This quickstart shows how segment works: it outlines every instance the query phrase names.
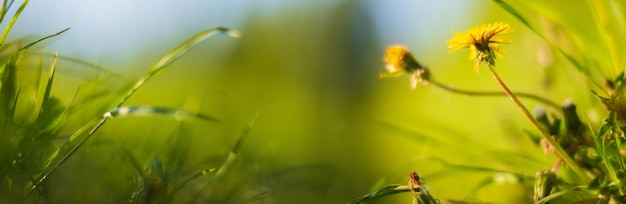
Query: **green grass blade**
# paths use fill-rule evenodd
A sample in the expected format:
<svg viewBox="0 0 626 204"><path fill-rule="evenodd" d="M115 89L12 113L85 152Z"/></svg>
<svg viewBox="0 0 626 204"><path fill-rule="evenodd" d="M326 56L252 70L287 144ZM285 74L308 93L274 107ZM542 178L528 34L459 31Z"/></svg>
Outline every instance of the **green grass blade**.
<svg viewBox="0 0 626 204"><path fill-rule="evenodd" d="M71 100L68 106L63 106L62 102L58 98L54 97L50 98L45 105L46 112L42 112L41 118L38 118L39 122L46 126L37 134L41 134L47 132L60 128L67 118L67 116L71 111L80 90L80 85Z"/></svg>
<svg viewBox="0 0 626 204"><path fill-rule="evenodd" d="M19 17L25 8L29 1L30 0L24 0L20 7L16 12L13 17L5 28L5 29L0 37L0 46L2 46L3 45L6 38L16 22Z"/></svg>
<svg viewBox="0 0 626 204"><path fill-rule="evenodd" d="M54 34L46 36L35 41L30 43L27 45L19 49L21 50L25 50L45 40L50 38L55 37L62 34L63 33L69 30L71 28L67 28L63 30ZM56 58L56 53L55 56Z"/></svg>
<svg viewBox="0 0 626 204"><path fill-rule="evenodd" d="M2 23L7 12L10 7L10 5L14 2L11 0L9 5L9 0L4 0L3 3L2 10L0 10L0 23Z"/></svg>
<svg viewBox="0 0 626 204"><path fill-rule="evenodd" d="M366 203L366 202L374 200L382 197L403 193L411 192L411 190L409 186L405 185L395 184L391 184L375 191L369 193L361 197L350 202L352 204ZM412 189L416 192L420 192L422 190L419 188Z"/></svg>
<svg viewBox="0 0 626 204"><path fill-rule="evenodd" d="M44 93L41 106L40 111L38 118L42 118L43 115L46 110L46 106L48 103L50 96L54 79L56 67L57 60L57 56L56 54L53 58L53 59L49 75L48 79Z"/></svg>
<svg viewBox="0 0 626 204"><path fill-rule="evenodd" d="M245 128L243 130L236 144L232 150L232 152L237 153L238 153L240 148L243 143L243 142L247 136L250 132L254 124L258 118L260 114L256 114L251 121L249 121Z"/></svg>
<svg viewBox="0 0 626 204"><path fill-rule="evenodd" d="M61 62L68 62L75 63L79 65L83 65L87 67L87 68L91 68L99 72L101 72L124 80L130 82L130 80L124 75L117 72L112 71L109 69L105 67L86 61L81 59L63 55L58 55L57 53L53 53L39 52L40 53L35 53L42 56L52 57L56 56Z"/></svg>
<svg viewBox="0 0 626 204"><path fill-rule="evenodd" d="M39 85L42 80L42 76L44 72L43 61L43 57L39 56L37 58L37 66L36 66L38 71L34 74L36 74L35 81L33 82L35 86L35 95L38 96L40 92L40 87ZM56 52L53 56L52 54L53 59L56 55Z"/></svg>
<svg viewBox="0 0 626 204"><path fill-rule="evenodd" d="M477 172L490 173L503 173L512 174L518 176L524 176L521 174L517 174L519 173L499 169L488 167L475 166L467 165L462 165L450 163L443 159L439 157L427 157L429 158L440 163L442 165L446 167L445 169L465 171L479 173Z"/></svg>
<svg viewBox="0 0 626 204"><path fill-rule="evenodd" d="M131 88L117 105L116 107L120 107L124 103L148 80L152 77L161 72L165 71L167 67L178 59L184 54L192 48L201 42L217 34L226 34L232 37L239 37L238 31L229 29L224 27L216 27L203 31L184 42L161 58L156 64L152 66L150 70Z"/></svg>
<svg viewBox="0 0 626 204"><path fill-rule="evenodd" d="M217 182L228 170L236 159L238 155L239 151L240 148L247 135L249 134L255 122L258 117L258 113L246 126L242 131L242 132L235 145L231 151L228 155L224 163L223 163L209 182L210 187L211 186Z"/></svg>
<svg viewBox="0 0 626 204"><path fill-rule="evenodd" d="M190 182L195 179L199 177L207 174L216 170L216 168L211 168L209 169L205 169L191 176L186 179L177 187L176 188L173 192L175 193L179 191Z"/></svg>
<svg viewBox="0 0 626 204"><path fill-rule="evenodd" d="M587 123L588 130L590 131L590 134L594 136L594 141L598 154L602 160L602 164L604 164L609 178L613 183L618 183L620 182L617 176L617 172L616 172L612 162L610 154L607 154L606 139L604 139L606 134L611 134L611 129L614 128L612 124L607 122L601 126L598 132L594 131L591 123L588 118L585 116ZM602 100L603 98L599 96L594 92L591 92L595 95Z"/></svg>
<svg viewBox="0 0 626 204"><path fill-rule="evenodd" d="M15 96L13 100L10 113L11 113L11 114L13 118L13 114L14 116L17 108L17 106L19 97L21 92L21 88L18 88L16 91ZM13 120L12 118L11 120Z"/></svg>
<svg viewBox="0 0 626 204"><path fill-rule="evenodd" d="M561 190L557 192L553 193L548 196L534 203L537 204L545 204L549 203L553 200L561 197L567 194L572 192L584 190L584 187L577 186L569 189ZM594 201L592 202L584 202L587 203L601 203L599 199L596 200L594 197L593 199L587 200L585 201Z"/></svg>
<svg viewBox="0 0 626 204"><path fill-rule="evenodd" d="M611 62L611 71L615 74L624 70L623 59L623 47L626 43L623 37L618 37L625 35L624 19L619 17L620 12L616 4L612 4L610 1L591 1L589 2L592 12L597 30L600 31L603 44L607 46L608 55Z"/></svg>
<svg viewBox="0 0 626 204"><path fill-rule="evenodd" d="M3 124L1 125L13 125L13 121L15 102L17 99L17 76L16 71L17 67L16 64L17 56L12 56L11 58L4 67L4 70L1 71L2 75L0 79L1 84L0 89L0 114L2 114Z"/></svg>
<svg viewBox="0 0 626 204"><path fill-rule="evenodd" d="M617 173L613 165L613 161L612 156L607 149L607 146L610 144L606 144L606 140L605 138L606 134L615 134L608 130L613 129L612 124L604 124L600 129L597 135L590 126L591 135L594 135L594 141L596 145L596 149L605 166L610 180L615 183L619 183L619 178L618 180ZM612 149L609 145L608 149Z"/></svg>
<svg viewBox="0 0 626 204"><path fill-rule="evenodd" d="M178 120L181 120L185 118L193 118L215 122L221 122L217 119L203 114L197 113L193 113L182 110L160 107L145 105L141 105L137 106L123 106L115 109L109 112L110 117L116 118L120 117L137 116L170 116Z"/></svg>

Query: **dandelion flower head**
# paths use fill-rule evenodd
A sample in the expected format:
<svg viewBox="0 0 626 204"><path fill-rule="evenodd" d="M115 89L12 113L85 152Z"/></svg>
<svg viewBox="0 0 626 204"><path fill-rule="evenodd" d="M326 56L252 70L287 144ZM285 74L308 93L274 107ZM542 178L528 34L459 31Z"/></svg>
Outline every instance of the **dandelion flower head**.
<svg viewBox="0 0 626 204"><path fill-rule="evenodd" d="M385 64L386 73L380 73L378 78L383 78L398 77L406 73L411 76L411 87L415 88L419 82L420 83L427 84L428 80L428 74L426 68L419 64L415 59L407 48L403 46L399 45L390 45L386 50L383 60Z"/></svg>
<svg viewBox="0 0 626 204"><path fill-rule="evenodd" d="M502 23L495 23L491 24L483 24L474 27L465 32L453 32L454 36L451 40L447 41L447 45L451 50L448 52L452 53L464 48L470 48L470 59L475 61L475 65L474 67L477 72L479 67L482 64L489 66L495 66L495 60L501 57L505 53L498 48L502 44L508 44L512 42L508 39L501 37L501 35L513 31L508 24Z"/></svg>
<svg viewBox="0 0 626 204"><path fill-rule="evenodd" d="M410 52L406 47L399 45L390 45L386 50L383 60L386 69L389 74L396 74L400 75L406 72L411 72L422 67L414 58Z"/></svg>

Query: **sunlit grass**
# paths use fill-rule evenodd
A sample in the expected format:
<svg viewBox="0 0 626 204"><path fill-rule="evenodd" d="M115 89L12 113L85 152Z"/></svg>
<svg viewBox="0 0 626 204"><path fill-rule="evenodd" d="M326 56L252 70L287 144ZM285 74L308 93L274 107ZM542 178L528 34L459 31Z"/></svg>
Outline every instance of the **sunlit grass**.
<svg viewBox="0 0 626 204"><path fill-rule="evenodd" d="M607 17L607 10L620 14L625 11L624 5L607 2L590 4L594 20L588 27L600 27L595 34L589 31L581 32L568 20L556 18L550 19L554 24L563 23L560 31L576 39L586 39L574 43L576 47L572 49L569 44L564 44L548 37L549 30L545 31L523 13L519 7L506 2L498 0L494 2L545 41L575 69L587 77L587 81L576 85L584 88L575 93L589 96L592 92L604 106L590 106L578 107L570 99L564 102L561 110L552 110L536 109L533 116L518 98L521 94L513 93L506 84L507 79L503 79L495 72L504 68L495 66L497 47L491 47L492 43L498 43L504 41L489 39L500 31L497 26L475 26L466 35L455 33L454 48L470 48L470 57L475 60L476 67L483 65L487 66L497 82L536 129L527 133L532 139L542 135L541 141L534 139L536 145L540 145L545 153L559 155L552 165L547 165L537 170L535 175L528 174L521 166L505 162L507 159L519 164L522 158L508 157L485 164L454 165L437 158L448 167L441 172L451 172L465 169L471 172L483 172L494 176L477 182L467 197L458 200L454 198L442 198L438 200L425 200L413 199L413 203L473 203L477 201L476 193L488 187L504 183L518 184L527 190L513 202L558 203L586 202L601 203L622 203L626 201L624 180L622 176L625 172L623 123L625 119L622 99L624 91L623 81L624 56L617 54L624 43L619 44L613 33L604 31L624 28L624 21L619 16ZM352 202L359 203L381 197L409 191L411 185L397 185L382 186L377 182L378 189L367 195ZM434 73L421 66L405 69L414 81L427 81L422 84L426 86ZM478 91L456 89L436 80L435 86L451 92L476 97L497 95L482 94ZM534 3L525 3L534 8L541 8L539 12L549 12L551 17L557 16L564 17L557 7L549 8L550 4ZM582 113L600 109L609 110L603 119L592 120ZM422 141L434 140L437 147L444 144L428 136L419 136ZM538 99L547 106L553 106L551 101L531 95L531 98ZM495 197L480 197L481 201L489 202L493 199L500 199ZM496 158L499 153L493 152L486 157ZM534 155L523 150L517 152L520 156L525 154ZM415 188L414 197L423 189ZM609 67L617 68L611 73L607 71ZM520 191L512 188L503 191ZM504 166L512 167L508 172ZM602 55L597 50L605 50ZM451 152L450 155L462 156ZM478 145L473 148L485 148ZM488 31L489 27L497 30ZM413 75L416 70L423 70ZM479 161L484 159L474 158Z"/></svg>
<svg viewBox="0 0 626 204"><path fill-rule="evenodd" d="M0 118L2 137L2 162L0 192L2 202L91 202L95 201L143 203L160 202L173 202L176 198L185 200L207 199L211 200L220 199L216 197L207 198L202 191L209 191L230 169L237 157L241 144L252 127L251 123L246 129L227 157L222 158L223 165L205 164L205 169L200 169L195 172L179 172L183 165L186 145L178 142L174 143L171 156L163 158L155 156L147 163L137 159L136 151L108 145L88 148L85 152L100 151L96 158L98 163L86 162L106 170L105 166L120 168L121 177L95 176L99 179L84 182L82 190L71 187L70 183L81 181L67 178L68 170L59 172L98 131L108 120L132 116L163 117L181 121L197 120L211 123L220 122L216 118L200 113L186 111L182 109L148 105L125 105L126 101L132 96L151 78L162 72L194 46L219 33L224 33L234 37L239 35L236 31L221 27L217 27L199 33L169 52L142 77L126 90L103 90L101 86L111 78L122 78L103 68L69 57L31 53L30 48L45 40L62 34L66 29L22 46L18 43L1 43L3 52L0 86ZM66 60L84 64L98 73L97 77L91 80L87 79L73 90L61 92L57 91L60 87L57 78L57 60ZM1 38L3 42L29 1L24 1L7 26ZM14 1L4 1L2 17L4 17ZM207 183L200 186L196 180L201 176L208 177ZM74 192L78 196L62 197L61 191ZM64 100L67 96L54 94L73 92L69 101ZM83 168L87 171L99 175L93 168ZM75 178L84 178L85 172L79 172ZM105 186L96 187L86 183L98 183ZM46 57L51 57L53 61L45 62ZM173 129L169 134L173 134L177 131ZM180 132L186 128L178 127ZM113 151L119 152L108 156Z"/></svg>
<svg viewBox="0 0 626 204"><path fill-rule="evenodd" d="M507 63L497 63L498 79L512 90L506 93L495 88L481 89L463 82L489 72L472 73L472 64L492 64L497 57L488 53L478 58L478 63L466 62L453 79L441 77L441 69L429 65L406 68L396 64L389 76L410 75L409 81L387 79L382 81L406 85L402 91L384 85L384 94L351 95L352 91L377 89L338 87L328 80L351 81L341 77L377 76L356 65L352 53L340 55L343 51L312 40L299 44L284 33L264 38L262 32L250 33L250 37L230 58L233 74L227 77L214 76L185 76L171 80L171 65L198 45L217 34L238 35L233 30L219 27L202 31L168 52L142 75L135 78L72 57L34 51L41 43L72 30L65 29L31 42L3 41L0 48L0 163L0 202L49 203L286 203L362 202L385 203L396 201L424 203L466 203L515 202L519 203L624 202L624 159L623 124L624 120L622 39L618 37L624 21L610 19L624 11L623 3L589 2L594 13L592 35L578 32L558 9L540 3L492 1L550 46L568 64L556 64L546 69L578 71L587 79L575 82L573 86L535 92L514 82L535 79L536 75L507 75ZM533 115L540 129L533 128L516 107L507 97L517 96L521 105L531 109L538 104L549 108L536 110ZM542 153L550 147L541 141L541 131L560 136L554 140L563 150L559 156ZM28 2L24 1L5 28L2 39L6 37ZM220 80L224 87L215 88L191 83L199 78L209 81ZM531 61L512 54L521 48L507 45L507 59L516 59L515 63ZM339 61L335 55L345 57L348 63L327 68L326 58ZM549 29L532 15L549 16L548 23L558 24L557 29ZM246 103L269 110L255 116ZM572 99L595 98L595 102L562 99L564 88ZM4 1L2 20L11 18L6 13L13 1ZM328 53L300 54L309 47L315 47ZM572 38L555 40L549 32L561 32ZM309 67L327 71L314 76L302 70ZM240 124L228 124L241 115L247 115ZM277 28L249 25L254 31ZM358 67L359 73L341 74L352 67ZM565 166L558 158L572 157ZM269 45L287 49L268 51ZM255 137L249 134L262 131L267 134ZM513 38L514 46L525 42ZM192 75L199 69L185 69ZM194 65L190 63L179 67L183 69ZM260 60L271 65L256 65ZM555 81L567 76L557 75Z"/></svg>

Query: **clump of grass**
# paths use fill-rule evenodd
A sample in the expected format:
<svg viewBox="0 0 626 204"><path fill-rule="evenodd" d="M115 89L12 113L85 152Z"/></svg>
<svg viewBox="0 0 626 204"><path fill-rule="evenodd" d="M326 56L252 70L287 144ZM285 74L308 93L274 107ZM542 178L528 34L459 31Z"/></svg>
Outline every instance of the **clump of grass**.
<svg viewBox="0 0 626 204"><path fill-rule="evenodd" d="M47 36L23 46L20 42L5 43L6 38L28 3L28 1L24 1L13 15L0 37L0 49L2 53L0 57L0 131L2 135L0 139L1 147L0 160L2 168L0 172L0 196L7 201L19 200L25 196L26 185L32 181L33 176L39 173L44 162L44 155L54 148L52 141L57 137L65 118L67 108L51 92L54 81L57 56L53 57L48 75L42 75L44 68L40 58L37 64L35 75L29 75L24 65L26 60L34 60L28 56L28 49L45 39L60 35L69 29L65 29L57 33ZM14 2L4 0L0 16L0 22L4 21L9 14L8 12ZM29 80L31 76L34 80Z"/></svg>
<svg viewBox="0 0 626 204"><path fill-rule="evenodd" d="M583 107L587 109L606 109L606 117L602 120L595 121L580 115L577 105L569 99L559 106L547 99L527 93L512 92L496 71L496 61L503 54L499 45L513 42L500 36L513 30L506 24L500 23L479 25L465 32L455 33L454 38L447 42L452 52L464 48L470 48L470 58L474 60L475 70L483 66L489 69L494 79L503 90L502 92L489 92L458 89L434 80L429 69L417 62L406 48L396 45L390 46L384 59L387 71L381 77L396 77L406 74L410 75L412 88L418 84L435 86L454 93L475 96L508 96L533 126L538 133L529 132L530 137L542 136L535 144L542 146L546 154L556 154L558 157L552 166L537 170L536 175L526 175L522 172L507 172L514 175L518 175L516 181L525 186L533 195L525 196L531 200L524 202L545 203L626 203L626 197L626 137L624 133L626 129L626 101L623 96L626 91L624 72L624 46L626 41L616 37L613 32L604 32L604 28L621 34L625 26L622 19L612 19L626 11L625 5L599 1L591 5L591 10L595 10L596 23L599 29L597 34L602 38L599 42L591 40L581 45L575 54L548 38L542 30L522 14L517 7L500 0L493 0L496 4L512 15L547 42L555 50L559 53L578 71L587 77L591 85L582 94L592 93L603 107ZM410 186L393 184L381 188L352 202L359 203L394 194L412 192ZM517 97L534 100L553 108L557 114L549 114L542 108L536 109L533 115ZM563 26L567 32L579 39L594 39L591 36L575 32L572 27ZM599 80L597 70L607 69L612 67L612 75ZM477 184L473 192L494 181L486 180ZM438 203L438 201L413 199L413 203ZM474 203L470 201L442 200L451 203ZM602 50L602 52L594 52L590 50ZM606 67L594 67L600 64ZM420 195L421 191L412 191ZM612 11L616 15L609 15Z"/></svg>
<svg viewBox="0 0 626 204"><path fill-rule="evenodd" d="M47 184L49 178L55 174L67 161L75 155L106 122L112 119L130 116L164 116L180 120L189 118L209 122L220 122L216 118L206 115L173 108L148 105L125 105L126 101L130 98L149 80L168 69L170 65L195 46L218 34L225 34L232 37L239 37L238 31L222 27L211 28L197 34L170 51L149 69L133 86L122 92L117 93L117 102L105 102L103 107L95 108L105 111L75 129L71 135L65 135L63 131L74 127L66 123L73 111L81 104L99 97L97 93L87 94L93 96L76 101L79 92L87 92L91 90L77 90L70 104L64 104L61 99L53 94L57 72L57 61L61 59L88 64L72 58L53 54L49 67L44 67L44 55L33 55L29 50L41 42L67 32L69 28L23 45L18 42L4 43L11 29L29 2L25 0L13 15L0 37L0 133L0 198L0 202L15 202L30 203L47 202L52 188L62 188ZM155 157L145 166L132 155L131 151L125 151L125 155L130 160L141 180L139 188L127 193L126 201L135 203L170 202L200 176L214 174L204 188L209 188L225 174L236 159L245 137L252 127L252 121L244 130L237 143L221 166L208 168L189 175L169 175L160 158ZM6 18L14 1L4 0L0 16L0 23ZM105 69L88 63L89 67L101 71ZM29 71L29 66L34 63L36 67L34 71ZM193 192L199 193L202 189L193 188Z"/></svg>
<svg viewBox="0 0 626 204"><path fill-rule="evenodd" d="M121 100L114 107L111 111L106 112L99 118L94 119L83 126L70 137L67 143L51 156L48 161L54 160L58 155L58 151L68 151L53 166L49 167L33 186L33 189L43 181L78 150L95 132L111 118L122 117L129 115L142 114L169 114L174 113L174 115L185 112L179 111L173 111L161 108L147 107L129 107L121 106L152 77L166 70L168 66L180 57L191 48L201 42L218 33L225 33L235 37L239 36L237 32L223 27L217 28L209 29L200 33L183 43L166 55L151 68L142 78L138 80L132 88L124 94ZM74 140L88 130L87 135L82 138L77 144L73 145ZM201 115L197 117L212 120L216 119Z"/></svg>
<svg viewBox="0 0 626 204"><path fill-rule="evenodd" d="M41 184L62 165L70 158L110 119L130 116L153 115L164 115L177 118L187 117L191 117L209 121L217 122L218 120L207 115L186 112L186 111L146 105L136 106L124 106L124 103L140 89L149 79L166 70L168 66L179 58L197 44L217 34L223 33L235 37L239 36L237 32L223 27L217 27L199 33L177 47L167 54L159 61L123 95L118 103L113 108L87 123L73 133L65 143L61 147L57 149L47 158L46 163L41 174L36 178L31 187L33 191L39 190ZM164 178L163 168L159 159L155 158L149 163L145 169L137 168L144 180L144 184L141 191L137 194L133 195L132 200L140 199L150 203L153 199L166 201L171 200L175 193L181 186L171 189L170 182ZM201 176L211 171L203 170ZM154 194L159 195L159 199L154 198Z"/></svg>

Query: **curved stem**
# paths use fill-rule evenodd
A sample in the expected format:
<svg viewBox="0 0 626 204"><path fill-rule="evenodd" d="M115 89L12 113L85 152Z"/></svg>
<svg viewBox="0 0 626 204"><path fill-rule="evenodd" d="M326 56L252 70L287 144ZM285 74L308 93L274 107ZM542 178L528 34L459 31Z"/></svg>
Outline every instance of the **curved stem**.
<svg viewBox="0 0 626 204"><path fill-rule="evenodd" d="M508 94L504 92L492 91L475 91L458 89L448 85L439 82L431 79L428 82L440 88L454 93L471 96L495 96L493 97L502 96L508 96ZM521 92L516 92L515 95L521 98L525 98L538 101L551 107L560 112L562 112L562 108L557 104L547 99L537 95L529 93Z"/></svg>
<svg viewBox="0 0 626 204"><path fill-rule="evenodd" d="M546 130L542 128L531 114L526 108L519 100L509 89L500 78L491 65L489 69L497 83L499 84L504 91L515 104L531 122L535 128L539 130L544 139L546 139L554 148L557 155L585 182L587 183L591 180L588 175L583 172L583 171L574 161L563 149Z"/></svg>

